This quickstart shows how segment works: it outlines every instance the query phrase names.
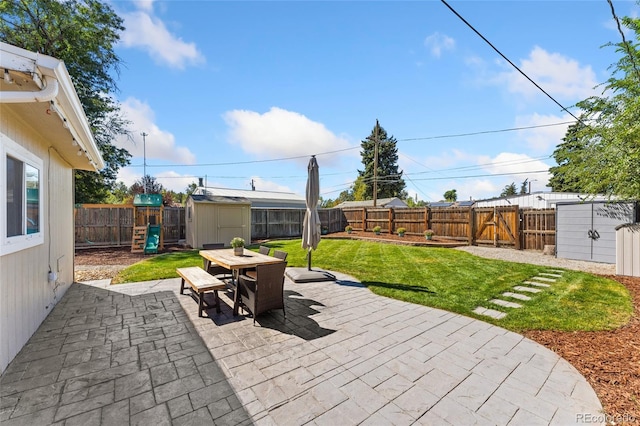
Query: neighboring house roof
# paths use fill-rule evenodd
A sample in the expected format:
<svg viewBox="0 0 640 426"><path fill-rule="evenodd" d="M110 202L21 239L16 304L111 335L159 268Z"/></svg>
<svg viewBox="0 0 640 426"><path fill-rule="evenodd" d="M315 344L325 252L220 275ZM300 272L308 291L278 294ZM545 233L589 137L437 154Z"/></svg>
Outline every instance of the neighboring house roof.
<svg viewBox="0 0 640 426"><path fill-rule="evenodd" d="M270 191L247 190L211 187L198 187L193 195L201 195L205 194L209 196L220 197L238 197L248 199L251 203L252 207L275 208L306 208L305 198L294 193Z"/></svg>
<svg viewBox="0 0 640 426"><path fill-rule="evenodd" d="M408 207L408 205L402 200L396 197L389 198L381 198L376 200L377 207ZM335 207L339 208L368 207L373 207L373 200L365 200L361 201L345 201L335 206Z"/></svg>
<svg viewBox="0 0 640 426"><path fill-rule="evenodd" d="M96 171L104 168L104 162L90 129L89 124L66 67L62 61L49 56L33 52L0 42L0 69L4 74L4 78L0 79L0 106L3 112L10 111L20 117L39 133L73 168Z"/></svg>
<svg viewBox="0 0 640 426"><path fill-rule="evenodd" d="M608 201L609 197L602 195L598 195L592 196L588 194L571 192L544 192L540 191L529 194L516 195L504 197L499 197L483 200L477 200L475 206L480 208L485 207L502 206L517 205L521 208L533 208L538 209L551 208L555 208L556 204L564 202L604 201Z"/></svg>

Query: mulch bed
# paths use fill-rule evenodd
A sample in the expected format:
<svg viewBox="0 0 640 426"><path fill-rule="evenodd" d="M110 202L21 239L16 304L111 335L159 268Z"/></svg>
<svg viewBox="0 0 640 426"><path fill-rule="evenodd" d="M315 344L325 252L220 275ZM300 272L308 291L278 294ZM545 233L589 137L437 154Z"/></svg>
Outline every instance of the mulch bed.
<svg viewBox="0 0 640 426"><path fill-rule="evenodd" d="M527 337L549 348L571 363L592 385L603 405L606 415L607 424L640 424L640 277L608 276L628 287L634 302L634 313L629 323L613 331L589 332L530 331L522 333ZM139 253L131 253L129 248L89 249L75 251L75 265L129 265L150 256ZM427 243L423 235L406 235L402 237L390 234L381 234L379 239L402 244L430 244L437 245L446 241L437 239ZM377 238L371 232L359 234L332 233L330 238ZM180 247L168 247L164 252L184 250ZM111 278L111 276L103 276L89 279Z"/></svg>

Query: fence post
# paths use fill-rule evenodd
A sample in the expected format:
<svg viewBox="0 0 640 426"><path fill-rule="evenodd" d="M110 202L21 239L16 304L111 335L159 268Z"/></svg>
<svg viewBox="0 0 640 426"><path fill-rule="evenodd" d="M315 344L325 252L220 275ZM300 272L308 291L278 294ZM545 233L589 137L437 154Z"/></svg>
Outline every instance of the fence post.
<svg viewBox="0 0 640 426"><path fill-rule="evenodd" d="M493 219L494 239L494 247L498 247L498 237L499 239L498 230L498 223L497 218L498 210L497 206L494 206L493 213Z"/></svg>
<svg viewBox="0 0 640 426"><path fill-rule="evenodd" d="M469 223L468 228L469 235L468 236L468 242L469 246L474 245L475 237L475 210L473 207L469 207L469 215L468 219Z"/></svg>
<svg viewBox="0 0 640 426"><path fill-rule="evenodd" d="M393 208L389 208L388 214L389 228L389 234L393 234L393 225L394 213Z"/></svg>
<svg viewBox="0 0 640 426"><path fill-rule="evenodd" d="M362 226L363 230L363 232L366 232L367 228L366 230L367 215L367 211L366 207L363 207L362 210L363 210L362 214L363 220Z"/></svg>

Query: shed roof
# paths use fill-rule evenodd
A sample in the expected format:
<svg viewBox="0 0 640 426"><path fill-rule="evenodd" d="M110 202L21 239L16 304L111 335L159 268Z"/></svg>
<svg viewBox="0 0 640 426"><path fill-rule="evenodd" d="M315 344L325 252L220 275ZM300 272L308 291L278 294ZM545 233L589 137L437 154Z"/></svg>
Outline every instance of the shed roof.
<svg viewBox="0 0 640 426"><path fill-rule="evenodd" d="M208 195L192 194L190 196L194 203L224 204L249 204L252 202L250 200L244 197L218 196L212 195Z"/></svg>

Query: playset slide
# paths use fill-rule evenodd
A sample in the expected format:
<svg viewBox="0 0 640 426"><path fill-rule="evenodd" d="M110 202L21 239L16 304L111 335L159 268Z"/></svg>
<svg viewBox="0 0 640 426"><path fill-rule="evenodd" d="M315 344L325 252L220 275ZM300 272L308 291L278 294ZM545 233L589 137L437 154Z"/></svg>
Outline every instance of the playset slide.
<svg viewBox="0 0 640 426"><path fill-rule="evenodd" d="M159 225L148 225L147 230L145 243L144 250L144 254L157 254L158 250L159 242L160 238L161 226Z"/></svg>

